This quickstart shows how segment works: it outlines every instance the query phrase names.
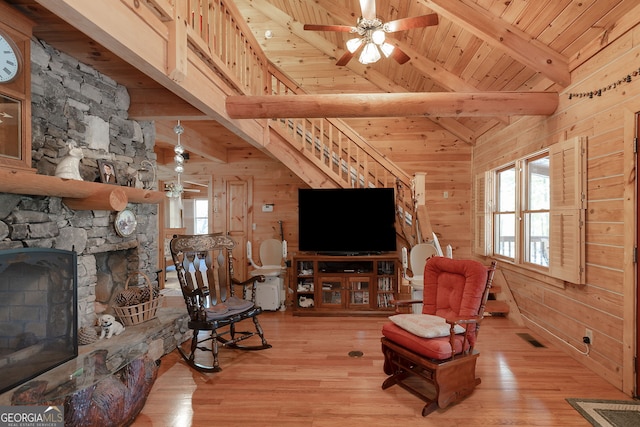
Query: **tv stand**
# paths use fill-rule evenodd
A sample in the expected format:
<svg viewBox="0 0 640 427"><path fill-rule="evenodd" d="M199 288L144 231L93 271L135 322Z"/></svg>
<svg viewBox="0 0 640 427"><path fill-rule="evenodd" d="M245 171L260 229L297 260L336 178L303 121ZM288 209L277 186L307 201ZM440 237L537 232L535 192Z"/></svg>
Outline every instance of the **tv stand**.
<svg viewBox="0 0 640 427"><path fill-rule="evenodd" d="M293 257L294 272L291 285L294 292L293 307L293 315L389 315L393 310L392 300L398 291L399 273L397 253L379 255L339 255L299 254Z"/></svg>

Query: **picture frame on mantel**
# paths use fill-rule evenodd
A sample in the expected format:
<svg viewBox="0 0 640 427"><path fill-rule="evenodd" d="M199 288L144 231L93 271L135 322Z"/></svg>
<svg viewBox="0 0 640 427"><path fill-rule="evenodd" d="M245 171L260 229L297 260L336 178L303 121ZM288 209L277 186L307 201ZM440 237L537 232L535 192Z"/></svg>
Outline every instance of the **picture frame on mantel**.
<svg viewBox="0 0 640 427"><path fill-rule="evenodd" d="M118 185L118 179L115 166L114 166L113 162L105 160L99 159L97 161L100 181L101 183Z"/></svg>

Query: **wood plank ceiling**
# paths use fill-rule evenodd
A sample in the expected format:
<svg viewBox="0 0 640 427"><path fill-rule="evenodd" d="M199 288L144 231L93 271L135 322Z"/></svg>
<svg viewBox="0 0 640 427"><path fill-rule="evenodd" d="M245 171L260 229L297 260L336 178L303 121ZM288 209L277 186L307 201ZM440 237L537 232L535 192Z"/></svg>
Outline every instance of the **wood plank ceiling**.
<svg viewBox="0 0 640 427"><path fill-rule="evenodd" d="M376 0L376 14L383 22L434 13L439 17L439 25L387 34L387 39L411 57L410 61L403 65L386 58L366 66L359 63L356 56L345 66L334 65L345 51L345 42L354 35L342 32L304 31L303 24L354 25L361 13L359 0L235 0L236 4L269 59L309 94L390 93L510 91L546 91L559 92L570 84L569 73L635 23L640 12L640 4L635 0ZM5 0L23 11L36 22L35 36L105 73L133 91L158 85L74 29L51 14L37 0ZM484 133L507 125L511 118L504 116L495 118L477 117L415 117L412 125L433 128L435 122L458 138L471 142ZM183 123L200 148L201 155L216 161L225 161L225 149L246 144L230 132L221 132L216 122L201 121ZM146 117L162 122L159 141L172 141L172 128L178 113L173 116L169 105L148 109ZM372 118L367 123L385 120Z"/></svg>
<svg viewBox="0 0 640 427"><path fill-rule="evenodd" d="M606 44L608 35L621 19L638 7L638 2L631 0L594 0L588 1L554 0L422 0L405 1L376 0L376 13L383 22L434 13L439 15L439 25L387 34L387 38L412 58L403 66L390 58L365 66L359 63L356 56L344 68L334 65L345 51L345 43L353 34L342 32L303 31L303 24L342 25L354 26L360 14L360 0L236 0L237 5L269 59L309 93L318 94L385 92L395 93L410 92L560 91L569 84L569 73ZM507 117L486 118L464 117L456 120L449 118L436 119L444 127L459 135L471 135L476 138L494 126L504 126L508 121ZM271 31L271 39L265 36L266 31Z"/></svg>

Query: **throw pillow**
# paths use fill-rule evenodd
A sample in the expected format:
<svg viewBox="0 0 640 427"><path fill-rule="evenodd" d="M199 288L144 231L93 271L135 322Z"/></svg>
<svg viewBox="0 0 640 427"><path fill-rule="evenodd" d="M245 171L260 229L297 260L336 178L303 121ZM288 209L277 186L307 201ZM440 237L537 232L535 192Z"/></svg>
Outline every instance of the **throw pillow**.
<svg viewBox="0 0 640 427"><path fill-rule="evenodd" d="M450 332L450 325L446 323L445 319L439 316L424 314L398 314L388 317L392 322L401 328L417 336L425 338L432 338L449 336ZM455 325L454 332L457 334L465 332L465 328L459 325Z"/></svg>

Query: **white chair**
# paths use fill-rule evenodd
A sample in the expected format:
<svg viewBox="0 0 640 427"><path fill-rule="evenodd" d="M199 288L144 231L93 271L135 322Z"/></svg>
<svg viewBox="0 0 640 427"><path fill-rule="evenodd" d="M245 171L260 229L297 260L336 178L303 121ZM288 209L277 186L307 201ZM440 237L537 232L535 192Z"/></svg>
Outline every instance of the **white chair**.
<svg viewBox="0 0 640 427"><path fill-rule="evenodd" d="M255 269L250 273L253 275L278 276L285 267L284 264L287 254L287 245L286 241L282 241L275 239L266 239L261 243L259 251L260 261L262 265L258 265L252 258L252 244L249 240L247 243L247 257L251 265ZM255 270L261 270L258 272Z"/></svg>
<svg viewBox="0 0 640 427"><path fill-rule="evenodd" d="M259 265L252 259L252 244L249 240L247 243L247 258L254 269L250 271L250 276L256 276L260 275L265 276L266 281L257 285L256 303L266 310L275 310L279 309L284 310L286 295L284 287L284 277L286 270L287 242L274 239L266 239L261 243L259 253L261 265Z"/></svg>
<svg viewBox="0 0 640 427"><path fill-rule="evenodd" d="M406 247L402 247L402 254L403 276L409 282L412 289L412 300L422 300L424 284L424 271L427 260L434 256L441 256L441 252L433 241L416 245L412 248L408 256ZM421 313L422 309L422 304L414 304L412 308L414 313ZM408 270L411 270L412 276L408 275Z"/></svg>

